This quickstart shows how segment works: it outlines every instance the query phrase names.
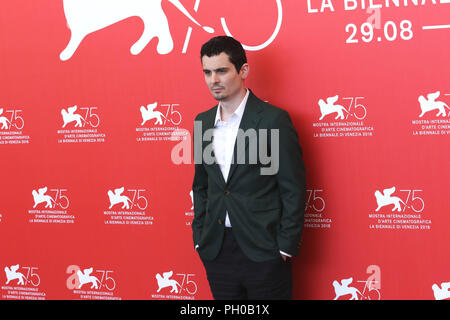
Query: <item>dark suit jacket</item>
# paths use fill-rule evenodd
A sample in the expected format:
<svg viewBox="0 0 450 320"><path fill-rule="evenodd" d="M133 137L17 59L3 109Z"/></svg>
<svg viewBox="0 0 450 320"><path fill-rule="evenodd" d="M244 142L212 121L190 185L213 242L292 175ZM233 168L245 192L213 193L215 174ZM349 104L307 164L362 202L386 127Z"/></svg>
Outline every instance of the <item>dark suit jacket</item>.
<svg viewBox="0 0 450 320"><path fill-rule="evenodd" d="M194 216L192 224L194 245L198 245L197 251L203 260L213 260L219 253L223 239L226 210L228 212L234 236L242 251L253 261L265 261L279 257L280 250L293 256L298 256L304 219L306 191L305 171L297 133L287 112L261 101L251 91L239 126L244 130L251 129L268 129L267 149L270 153L272 142L269 129L279 129L279 171L274 175L261 175L261 168L271 166L261 162L259 158L257 162L250 161L249 154L254 142L258 145L260 137L256 134L256 141L246 138L245 153L247 161L243 165L241 160L232 163L226 183L217 163L209 164L204 162L195 164L195 174L193 182ZM195 120L194 129L194 149L201 147L202 152L213 141L201 141L196 132L201 128L202 135L207 130L213 128L218 105L198 115ZM235 143L234 156L236 156L237 143Z"/></svg>

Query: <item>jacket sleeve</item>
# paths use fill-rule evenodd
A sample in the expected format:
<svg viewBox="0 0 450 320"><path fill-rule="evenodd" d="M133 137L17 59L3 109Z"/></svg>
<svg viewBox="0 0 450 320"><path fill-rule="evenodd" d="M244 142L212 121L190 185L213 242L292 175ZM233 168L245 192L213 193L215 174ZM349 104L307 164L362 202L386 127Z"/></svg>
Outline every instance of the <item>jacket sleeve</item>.
<svg viewBox="0 0 450 320"><path fill-rule="evenodd" d="M297 133L292 123L290 116L286 111L282 111L275 121L275 128L279 128L279 169L277 175L277 179L279 187L282 204L282 211L280 224L278 228L277 241L280 250L294 256L298 256L301 240L304 221L304 216L306 197L306 182L305 169L302 157L302 151L299 142Z"/></svg>
<svg viewBox="0 0 450 320"><path fill-rule="evenodd" d="M194 246L198 245L201 236L203 225L204 218L206 214L207 201L208 179L207 173L201 160L194 156L195 167L195 171L192 188L193 193L194 211L194 218L192 222L192 225ZM203 152L201 145L196 145L196 143L201 143L202 141L201 137L196 137L196 135L201 133L201 129L199 130L198 126L201 120L199 120L199 116L197 116L194 123L194 132L193 137L194 152Z"/></svg>

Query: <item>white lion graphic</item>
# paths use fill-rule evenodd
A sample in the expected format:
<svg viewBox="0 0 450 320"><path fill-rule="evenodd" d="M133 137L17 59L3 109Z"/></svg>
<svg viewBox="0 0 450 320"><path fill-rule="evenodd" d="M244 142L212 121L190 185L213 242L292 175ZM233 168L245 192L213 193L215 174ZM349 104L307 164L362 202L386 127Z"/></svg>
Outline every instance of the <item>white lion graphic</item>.
<svg viewBox="0 0 450 320"><path fill-rule="evenodd" d="M341 280L341 285L337 280L333 281L333 285L335 292L336 296L333 300L337 300L339 297L351 294L351 296L350 300L358 300L357 292L361 295L361 294L359 290L354 287L349 287L349 283L350 285L353 281L353 279L351 276L350 278Z"/></svg>
<svg viewBox="0 0 450 320"><path fill-rule="evenodd" d="M318 103L320 108L321 114L321 118L320 116L319 120L322 120L325 116L336 112L337 114L338 115L334 118L336 119L340 118L342 121L344 118L344 110L347 114L348 112L343 106L333 104L338 100L339 96L337 94L336 96L327 98L326 102L322 99L320 99Z"/></svg>
<svg viewBox="0 0 450 320"><path fill-rule="evenodd" d="M80 285L79 283L78 289L80 289L84 284L91 283L91 289L98 289L98 283L100 283L99 279L94 276L89 275L93 272L93 268L91 266L91 268L83 270L83 274L80 269L79 271L78 269L77 274L79 281Z"/></svg>
<svg viewBox="0 0 450 320"><path fill-rule="evenodd" d="M24 285L25 276L21 273L16 271L19 269L19 264L18 264L10 267L11 268L5 267L4 269L6 276L7 279L6 284L7 284L12 280L18 279L18 285Z"/></svg>
<svg viewBox="0 0 450 320"><path fill-rule="evenodd" d="M132 46L130 51L134 55L139 54L154 37L158 38L157 50L159 54L167 54L171 52L173 48L173 41L170 32L168 20L162 8L162 0L63 0L64 10L68 26L71 31L71 37L67 47L60 53L60 59L64 61L70 59L77 49L82 41L87 35L112 25L127 18L135 16L140 17L144 23L144 31L139 40ZM190 14L184 7L179 0L168 0L188 18L197 25L201 26ZM209 27L202 27L206 32L213 33L213 29Z"/></svg>
<svg viewBox="0 0 450 320"><path fill-rule="evenodd" d="M167 287L171 287L172 288L170 292L171 293L176 292L174 293L178 293L178 289L177 286L179 286L178 282L169 278L173 275L173 271L168 271L170 272L164 272L162 277L158 272L155 277L156 277L158 285L158 289L157 292L160 292L160 290Z"/></svg>
<svg viewBox="0 0 450 320"><path fill-rule="evenodd" d="M154 110L157 106L158 102L156 102L152 104L149 104L146 109L143 105L140 109L143 121L141 124L141 126L145 124L145 122L152 119L156 119L156 122L153 124L155 125L159 124L162 125L162 117L164 117L162 113L158 111L154 111Z"/></svg>
<svg viewBox="0 0 450 320"><path fill-rule="evenodd" d="M119 203L121 203L123 204L122 209L129 209L129 202L131 203L132 201L126 196L120 195L123 193L124 189L124 187L120 188L118 188L114 190L114 194L110 189L108 192L110 203L109 209L110 209L115 205Z"/></svg>
<svg viewBox="0 0 450 320"><path fill-rule="evenodd" d="M400 202L406 205L401 199L395 196L391 197L391 196L395 191L396 189L394 185L394 187L386 189L383 190L383 195L379 190L375 191L375 195L378 207L375 211L379 211L382 207L389 205L394 205L394 207L391 211L397 210L399 213L401 210Z"/></svg>
<svg viewBox="0 0 450 320"><path fill-rule="evenodd" d="M45 208L51 208L53 207L52 204L53 199L49 195L45 195L45 194L47 191L47 187L45 187L38 189L38 191L37 193L34 189L32 192L33 198L34 200L34 204L33 208L36 208L37 205L41 203L46 203Z"/></svg>
<svg viewBox="0 0 450 320"><path fill-rule="evenodd" d="M10 124L10 121L4 116L0 116L0 123L2 126L0 129L8 129L8 124ZM3 108L0 108L0 115L3 114Z"/></svg>
<svg viewBox="0 0 450 320"><path fill-rule="evenodd" d="M84 121L83 117L79 114L77 114L73 113L77 110L77 106L76 105L68 108L67 111L64 109L61 110L61 112L63 119L64 123L62 127L64 128L67 124L74 121L76 122L75 127L82 127L82 121Z"/></svg>
<svg viewBox="0 0 450 320"><path fill-rule="evenodd" d="M440 111L436 114L436 116L440 116L441 114L444 118L446 115L445 108L449 109L450 110L449 106L443 102L439 101L435 101L440 95L440 91L436 91L438 92L431 93L427 95L427 99L425 99L425 97L421 95L418 99L419 103L420 103L421 113L418 117L423 117L424 114L428 112L436 109Z"/></svg>
<svg viewBox="0 0 450 320"><path fill-rule="evenodd" d="M432 287L433 292L435 297L435 300L439 300L450 299L450 282L446 282L448 283L441 283L441 289L437 284L433 284Z"/></svg>

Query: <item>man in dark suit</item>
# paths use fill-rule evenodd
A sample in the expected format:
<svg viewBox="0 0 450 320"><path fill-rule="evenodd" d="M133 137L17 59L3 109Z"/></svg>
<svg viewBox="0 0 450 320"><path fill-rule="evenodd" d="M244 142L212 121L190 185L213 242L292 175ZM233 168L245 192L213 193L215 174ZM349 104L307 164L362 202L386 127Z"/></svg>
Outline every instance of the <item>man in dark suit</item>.
<svg viewBox="0 0 450 320"><path fill-rule="evenodd" d="M292 299L292 271L290 257L298 255L303 225L306 194L305 171L297 133L287 112L262 101L246 88L244 83L250 71L244 50L239 42L231 37L220 36L211 39L201 47L201 59L206 82L212 94L219 104L211 109L198 115L194 124L194 148L195 174L193 184L194 216L192 224L194 245L205 267L214 299Z"/></svg>

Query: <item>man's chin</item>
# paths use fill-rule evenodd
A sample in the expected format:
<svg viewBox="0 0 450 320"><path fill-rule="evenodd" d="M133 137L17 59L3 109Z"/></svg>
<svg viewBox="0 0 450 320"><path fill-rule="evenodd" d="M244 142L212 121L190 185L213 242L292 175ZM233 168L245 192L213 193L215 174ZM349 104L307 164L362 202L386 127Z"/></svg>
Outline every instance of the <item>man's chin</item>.
<svg viewBox="0 0 450 320"><path fill-rule="evenodd" d="M214 94L213 92L213 96L215 100L219 101L223 101L227 99L227 96L226 96L222 94Z"/></svg>

